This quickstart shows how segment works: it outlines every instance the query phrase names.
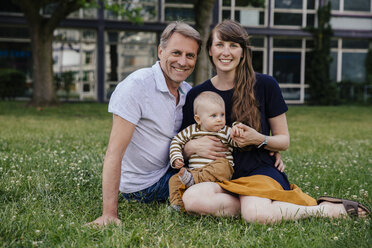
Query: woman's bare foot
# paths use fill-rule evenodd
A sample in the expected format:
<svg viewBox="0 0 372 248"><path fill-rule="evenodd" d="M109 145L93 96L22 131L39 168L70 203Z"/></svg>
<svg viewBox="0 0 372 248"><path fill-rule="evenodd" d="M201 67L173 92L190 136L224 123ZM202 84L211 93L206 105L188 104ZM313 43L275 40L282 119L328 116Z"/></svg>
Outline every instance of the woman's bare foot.
<svg viewBox="0 0 372 248"><path fill-rule="evenodd" d="M347 217L348 215L345 208L343 204L338 204L325 201L319 204L319 206L322 206L323 214L324 216L334 218ZM364 210L362 208L358 207L358 213L357 217L360 218L366 218L368 215L368 213Z"/></svg>

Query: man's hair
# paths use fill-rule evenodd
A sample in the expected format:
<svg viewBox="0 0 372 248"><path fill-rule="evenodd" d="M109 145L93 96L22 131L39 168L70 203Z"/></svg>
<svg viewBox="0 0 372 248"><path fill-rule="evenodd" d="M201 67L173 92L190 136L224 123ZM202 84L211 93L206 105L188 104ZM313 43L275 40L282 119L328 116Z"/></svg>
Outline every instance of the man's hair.
<svg viewBox="0 0 372 248"><path fill-rule="evenodd" d="M194 29L194 28L187 24L186 23L177 21L177 22L170 23L164 30L162 33L160 41L160 46L165 49L170 38L174 33L178 33L186 37L193 39L197 42L198 46L198 55L199 53L201 48L202 42L199 32Z"/></svg>
<svg viewBox="0 0 372 248"><path fill-rule="evenodd" d="M202 104L206 102L210 102L214 104L217 104L225 108L225 103L222 97L218 94L214 92L210 91L204 91L197 96L194 101L194 114L195 116L198 112L198 110Z"/></svg>

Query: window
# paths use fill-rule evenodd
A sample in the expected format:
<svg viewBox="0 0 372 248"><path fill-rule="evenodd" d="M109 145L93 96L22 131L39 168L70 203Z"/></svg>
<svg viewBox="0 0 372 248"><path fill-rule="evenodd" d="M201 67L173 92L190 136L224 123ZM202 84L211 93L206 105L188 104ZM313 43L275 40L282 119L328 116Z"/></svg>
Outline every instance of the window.
<svg viewBox="0 0 372 248"><path fill-rule="evenodd" d="M262 26L266 25L266 8L251 5L252 1L246 0L233 0L229 1L223 0L222 3L221 12L220 16L223 18L219 21L226 19L233 19L240 23L244 26Z"/></svg>
<svg viewBox="0 0 372 248"><path fill-rule="evenodd" d="M106 2L108 6L116 5L120 8L131 9L139 8L141 9L140 14L144 21L156 21L157 19L157 15L158 9L157 11L158 1L156 0L133 0L129 1L125 0L110 0ZM107 19L118 20L128 20L125 16L119 15L117 12L109 10L105 10L105 18Z"/></svg>
<svg viewBox="0 0 372 248"><path fill-rule="evenodd" d="M337 46L332 46L331 53L333 60L330 69L330 73L332 80L338 81L343 81L364 82L366 78L365 61L370 43L370 41L366 39L337 39Z"/></svg>
<svg viewBox="0 0 372 248"><path fill-rule="evenodd" d="M345 12L371 12L371 1L369 0L332 0L331 2L332 10L336 11Z"/></svg>
<svg viewBox="0 0 372 248"><path fill-rule="evenodd" d="M272 19L272 25L275 26L286 27L284 28L291 27L298 27L315 26L316 3L318 3L314 0L308 0L306 6L303 0L273 0L272 6L273 10Z"/></svg>
<svg viewBox="0 0 372 248"><path fill-rule="evenodd" d="M74 83L71 89L70 96L81 99L87 98L96 99L96 34L94 30L58 29L54 32L53 53L54 62L53 67L53 72L57 75L62 75L65 73L72 72L74 76ZM57 91L57 95L63 94L62 89Z"/></svg>
<svg viewBox="0 0 372 248"><path fill-rule="evenodd" d="M150 32L136 32L114 31L108 31L106 34L105 57L105 90L107 99L110 98L115 85L126 77L135 70L146 67L151 67L157 59L156 33Z"/></svg>
<svg viewBox="0 0 372 248"><path fill-rule="evenodd" d="M190 23L194 23L195 16L194 11L194 1L174 0L163 0L164 2L164 10L163 15L164 21L168 22L180 20Z"/></svg>

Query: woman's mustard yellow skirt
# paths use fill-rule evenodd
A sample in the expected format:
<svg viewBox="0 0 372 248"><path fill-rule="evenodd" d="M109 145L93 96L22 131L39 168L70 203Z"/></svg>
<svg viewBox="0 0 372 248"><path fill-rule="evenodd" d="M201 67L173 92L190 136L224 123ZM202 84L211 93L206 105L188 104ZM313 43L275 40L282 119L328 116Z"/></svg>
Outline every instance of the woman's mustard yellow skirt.
<svg viewBox="0 0 372 248"><path fill-rule="evenodd" d="M269 176L261 175L252 175L254 176L243 177L229 181L217 182L222 188L228 191L239 195L254 196L271 199L272 200L286 202L295 204L299 205L310 206L317 205L316 200L303 192L299 187L294 184L290 184L290 190L284 190L280 184Z"/></svg>

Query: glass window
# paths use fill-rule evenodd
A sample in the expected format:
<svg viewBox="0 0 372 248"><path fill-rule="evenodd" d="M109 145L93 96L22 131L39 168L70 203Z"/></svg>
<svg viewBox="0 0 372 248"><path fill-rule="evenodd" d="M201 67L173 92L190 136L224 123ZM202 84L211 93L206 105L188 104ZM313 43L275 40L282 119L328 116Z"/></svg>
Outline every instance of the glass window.
<svg viewBox="0 0 372 248"><path fill-rule="evenodd" d="M342 48L357 49L368 49L369 47L369 40L365 40L347 39L343 39L342 44Z"/></svg>
<svg viewBox="0 0 372 248"><path fill-rule="evenodd" d="M223 10L222 13L222 20L231 19L231 11L229 10Z"/></svg>
<svg viewBox="0 0 372 248"><path fill-rule="evenodd" d="M223 0L222 3L223 6L231 6L231 0Z"/></svg>
<svg viewBox="0 0 372 248"><path fill-rule="evenodd" d="M368 11L369 13L371 4L370 0L344 0L344 10L347 11Z"/></svg>
<svg viewBox="0 0 372 248"><path fill-rule="evenodd" d="M264 38L250 38L250 45L254 47L264 47Z"/></svg>
<svg viewBox="0 0 372 248"><path fill-rule="evenodd" d="M274 52L273 70L273 74L276 79L277 79L279 83L294 83L298 84L300 83L301 61L301 53L299 52Z"/></svg>
<svg viewBox="0 0 372 248"><path fill-rule="evenodd" d="M331 48L338 48L338 40L336 39L331 39Z"/></svg>
<svg viewBox="0 0 372 248"><path fill-rule="evenodd" d="M291 48L301 48L302 46L302 40L300 39L274 39L273 45L274 47Z"/></svg>
<svg viewBox="0 0 372 248"><path fill-rule="evenodd" d="M0 12L9 12L18 13L22 13L20 9L17 5L13 4L12 1L0 1Z"/></svg>
<svg viewBox="0 0 372 248"><path fill-rule="evenodd" d="M280 25L297 26L302 26L302 14L290 13L274 13L274 25Z"/></svg>
<svg viewBox="0 0 372 248"><path fill-rule="evenodd" d="M315 9L315 0L307 0L307 9Z"/></svg>
<svg viewBox="0 0 372 248"><path fill-rule="evenodd" d="M263 62L264 64L263 55L263 51L252 51L252 65L255 72L263 73Z"/></svg>
<svg viewBox="0 0 372 248"><path fill-rule="evenodd" d="M306 26L311 27L309 26L314 27L315 25L315 14L307 14L307 21Z"/></svg>
<svg viewBox="0 0 372 248"><path fill-rule="evenodd" d="M372 27L372 20L371 18L367 18L343 17L332 17L331 20L331 25L333 29L339 29L346 30L344 29L357 30L363 30L370 31Z"/></svg>
<svg viewBox="0 0 372 248"><path fill-rule="evenodd" d="M343 52L342 55L342 80L345 81L349 80L355 82L364 82L365 80L365 61L367 54L368 53L353 53Z"/></svg>
<svg viewBox="0 0 372 248"><path fill-rule="evenodd" d="M332 81L336 82L337 80L337 60L338 56L337 52L331 52L331 56L332 60L330 64L330 69L329 74L330 72L330 77L331 81Z"/></svg>
<svg viewBox="0 0 372 248"><path fill-rule="evenodd" d="M9 38L17 38L30 39L30 34L28 28L16 27L9 27L0 26L0 37Z"/></svg>
<svg viewBox="0 0 372 248"><path fill-rule="evenodd" d="M242 25L247 26L253 26L264 25L264 11L257 10L251 9L242 9L244 10L235 11L235 20L241 23Z"/></svg>
<svg viewBox="0 0 372 248"><path fill-rule="evenodd" d="M131 73L138 69L146 67L151 67L155 62L157 58L156 33L152 32L123 32L111 31L106 33L105 71L106 79L105 85L106 97L110 97L117 83L121 81Z"/></svg>
<svg viewBox="0 0 372 248"><path fill-rule="evenodd" d="M301 96L300 88L281 88L282 94L285 100L300 100L300 94Z"/></svg>
<svg viewBox="0 0 372 248"><path fill-rule="evenodd" d="M275 0L275 8L293 9L302 9L302 0Z"/></svg>
<svg viewBox="0 0 372 248"><path fill-rule="evenodd" d="M32 77L32 67L31 46L29 42L0 41L0 69L15 69L23 72L29 81Z"/></svg>
<svg viewBox="0 0 372 248"><path fill-rule="evenodd" d="M166 7L165 10L165 20L168 21L173 21L182 20L188 22L194 22L194 15L195 17L194 10L191 8L184 8L170 7Z"/></svg>
<svg viewBox="0 0 372 248"><path fill-rule="evenodd" d="M340 8L340 0L331 0L331 6L332 10L339 10Z"/></svg>

